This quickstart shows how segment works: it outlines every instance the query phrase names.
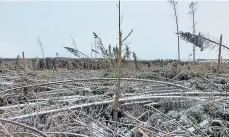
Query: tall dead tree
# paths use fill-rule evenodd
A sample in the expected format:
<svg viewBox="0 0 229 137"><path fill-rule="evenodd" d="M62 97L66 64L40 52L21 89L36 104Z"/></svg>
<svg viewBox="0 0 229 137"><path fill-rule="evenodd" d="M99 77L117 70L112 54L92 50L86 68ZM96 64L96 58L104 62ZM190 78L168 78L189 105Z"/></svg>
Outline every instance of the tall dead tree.
<svg viewBox="0 0 229 137"><path fill-rule="evenodd" d="M198 2L191 2L189 6L190 10L188 14L190 14L192 19L192 26L193 30L193 34L194 36L196 32L195 27L196 26L195 19L195 14L197 9L196 4L197 6ZM193 43L193 62L195 62L195 46Z"/></svg>
<svg viewBox="0 0 229 137"><path fill-rule="evenodd" d="M172 5L174 13L176 25L176 29L177 33L176 32L177 36L177 37L178 42L177 40L178 44L177 42L178 46L178 61L180 61L180 39L178 31L179 32L178 15L177 14L177 9L176 5L177 7L177 2L176 2L173 0L172 0L168 2Z"/></svg>

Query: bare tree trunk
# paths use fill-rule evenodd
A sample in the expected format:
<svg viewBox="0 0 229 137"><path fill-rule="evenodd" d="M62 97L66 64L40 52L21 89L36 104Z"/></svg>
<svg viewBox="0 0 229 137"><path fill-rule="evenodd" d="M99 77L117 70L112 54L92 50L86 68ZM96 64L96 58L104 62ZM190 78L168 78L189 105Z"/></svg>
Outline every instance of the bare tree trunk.
<svg viewBox="0 0 229 137"><path fill-rule="evenodd" d="M121 86L120 88L121 78L121 66L122 60L121 56L122 50L122 34L121 29L120 14L120 0L119 1L119 7L118 5L119 11L119 42L118 57L118 75L117 88L115 94L114 104L113 109L113 120L116 121L117 121L118 117L118 106L119 104L118 103L120 94Z"/></svg>
<svg viewBox="0 0 229 137"><path fill-rule="evenodd" d="M196 23L195 22L195 14L197 2L191 2L189 6L190 10L188 14L190 14L192 18L192 20L193 26L192 24L193 30L193 35L195 35L195 30L196 32L195 27ZM193 43L193 62L195 62L195 46Z"/></svg>
<svg viewBox="0 0 229 137"><path fill-rule="evenodd" d="M117 121L118 117L118 104L119 106L118 102L120 97L121 85L121 65L122 61L121 56L121 51L122 45L121 41L120 41L122 37L122 33L120 31L119 33L119 45L120 43L119 48L118 63L118 75L117 88L115 94L114 106L113 119L115 121Z"/></svg>
<svg viewBox="0 0 229 137"><path fill-rule="evenodd" d="M179 34L179 29L178 20L176 16L176 20L177 32L178 46L178 61L180 61L180 38L178 32Z"/></svg>
<svg viewBox="0 0 229 137"><path fill-rule="evenodd" d="M219 74L221 61L221 53L222 39L222 33L220 37L220 42L218 56L218 61L217 70L217 74Z"/></svg>
<svg viewBox="0 0 229 137"><path fill-rule="evenodd" d="M119 11L119 47L117 51L118 53L117 60L118 58L117 62L118 70L117 86L115 91L115 95L113 105L113 121L117 121L118 119L118 113L119 101L121 90L121 75L122 59L122 43L130 36L133 31L133 30L122 40L121 22L121 17L120 12L121 14L120 0L119 1L118 7ZM116 132L116 130L117 128L114 127ZM115 123L114 126L116 125Z"/></svg>
<svg viewBox="0 0 229 137"><path fill-rule="evenodd" d="M194 15L194 11L193 13L193 35L195 35L195 24ZM193 43L193 62L195 62L195 45Z"/></svg>
<svg viewBox="0 0 229 137"><path fill-rule="evenodd" d="M177 42L178 46L178 63L180 60L180 41L179 32L179 28L178 19L177 12L176 8L177 2L176 2L173 0L171 0L170 3L172 4L175 16L176 24L177 37L178 43Z"/></svg>

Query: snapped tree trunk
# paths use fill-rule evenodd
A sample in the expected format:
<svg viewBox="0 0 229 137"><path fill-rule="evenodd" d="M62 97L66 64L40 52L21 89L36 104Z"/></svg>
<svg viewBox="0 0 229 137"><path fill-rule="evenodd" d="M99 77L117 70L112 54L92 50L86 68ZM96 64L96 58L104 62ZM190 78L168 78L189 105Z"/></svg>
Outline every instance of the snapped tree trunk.
<svg viewBox="0 0 229 137"><path fill-rule="evenodd" d="M22 53L23 61L23 63L24 67L23 65L25 71L26 64L25 60L24 51Z"/></svg>
<svg viewBox="0 0 229 137"><path fill-rule="evenodd" d="M221 33L220 40L219 48L218 55L218 62L217 69L217 73L218 75L220 71L221 57L221 53L222 39L222 35Z"/></svg>

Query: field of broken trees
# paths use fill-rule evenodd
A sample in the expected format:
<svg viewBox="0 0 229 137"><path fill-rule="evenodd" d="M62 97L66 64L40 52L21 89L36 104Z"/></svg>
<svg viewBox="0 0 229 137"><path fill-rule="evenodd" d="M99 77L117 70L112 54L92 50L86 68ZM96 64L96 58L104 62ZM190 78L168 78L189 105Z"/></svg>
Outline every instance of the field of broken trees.
<svg viewBox="0 0 229 137"><path fill-rule="evenodd" d="M32 61L28 60L21 60L17 61L5 61L1 62L0 71L0 90L1 94L0 101L0 133L2 137L67 137L90 137L88 136L107 137L117 136L124 137L196 137L228 137L229 120L228 105L228 96L227 92L229 89L228 83L229 77L228 72L227 63L222 63L220 67L220 72L215 71L216 64L206 63L181 63L153 64L149 65L138 63L138 70L133 63L125 63L121 70L120 91L118 105L118 117L116 121L113 120L113 109L117 80L117 74L115 68L96 69L96 70L80 68L76 69L72 68L62 68L58 67L54 70L45 68L41 70L38 68L33 68Z"/></svg>
<svg viewBox="0 0 229 137"><path fill-rule="evenodd" d="M197 2L191 2L189 6L192 23L193 33L180 31L177 7L177 2L173 0L169 1L173 9L176 26L178 60L165 60L139 61L135 52L130 51L128 37L132 34L133 28L125 37L121 28L122 21L120 0L117 5L119 14L118 17L118 40L115 47L110 46L106 49L102 42L102 39L93 31L95 43L91 46L91 57L81 52L77 49L76 43L71 35L71 38L74 48L68 47L63 48L78 58L63 58L59 57L57 52L55 58L49 58L45 56L42 42L38 35L38 43L40 47L43 58L27 59L22 51L22 58L18 55L16 59L8 60L0 59L0 136L3 137L229 137L229 113L228 109L229 73L229 63L222 63L221 48L229 51L229 47L223 45L222 34L219 41L212 40L204 33L196 33L195 26L196 26L195 17ZM202 50L218 48L218 63L200 62L195 59L195 48ZM188 56L193 58L193 62L182 62L180 58L180 39L193 44L193 53ZM92 56L95 52L95 57Z"/></svg>

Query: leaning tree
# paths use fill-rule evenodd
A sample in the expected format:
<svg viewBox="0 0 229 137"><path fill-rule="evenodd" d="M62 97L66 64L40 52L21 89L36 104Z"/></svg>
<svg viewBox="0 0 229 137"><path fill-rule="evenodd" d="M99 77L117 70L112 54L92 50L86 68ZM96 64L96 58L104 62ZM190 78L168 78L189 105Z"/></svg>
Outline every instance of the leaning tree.
<svg viewBox="0 0 229 137"><path fill-rule="evenodd" d="M221 58L221 47L223 47L225 49L229 50L229 47L226 46L222 44L222 35L221 33L220 40L219 42L218 42L209 37L210 36L204 35L200 33L198 35L192 34L189 32L184 32L180 31L179 33L181 38L182 39L186 41L187 42L194 44L195 46L200 48L201 50L202 51L209 48L213 49L217 48L219 49L218 52L218 61L217 72L219 73Z"/></svg>

